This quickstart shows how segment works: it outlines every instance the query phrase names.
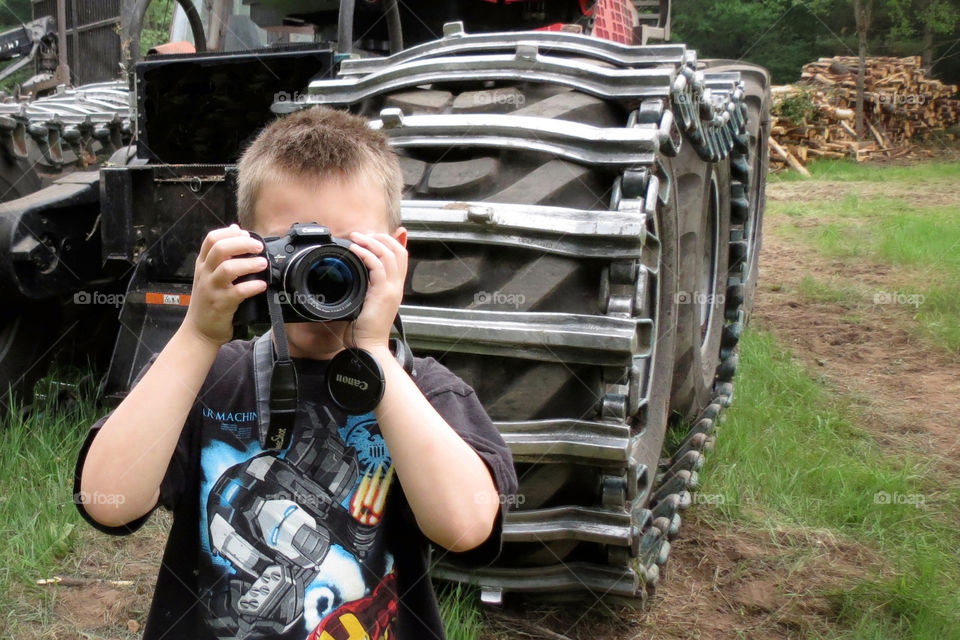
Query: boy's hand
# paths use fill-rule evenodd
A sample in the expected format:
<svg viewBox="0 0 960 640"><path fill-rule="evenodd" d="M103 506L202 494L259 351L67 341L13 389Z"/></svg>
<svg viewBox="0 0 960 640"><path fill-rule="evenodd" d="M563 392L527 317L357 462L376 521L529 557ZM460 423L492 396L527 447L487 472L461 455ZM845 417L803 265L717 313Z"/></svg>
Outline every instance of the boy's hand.
<svg viewBox="0 0 960 640"><path fill-rule="evenodd" d="M233 284L237 278L264 270L267 266L267 260L262 257L236 258L242 255L263 252L263 244L235 225L210 231L204 239L196 261L191 298L183 326L197 335L219 346L229 341L233 335L233 316L241 301L266 290L267 284L262 280L253 280Z"/></svg>
<svg viewBox="0 0 960 640"><path fill-rule="evenodd" d="M356 320L351 336L356 347L372 350L379 347L387 348L391 328L402 298L407 267L408 255L406 248L391 235L384 233L366 233L352 232L349 239L354 243L350 248L366 265L370 273L369 285L361 312Z"/></svg>

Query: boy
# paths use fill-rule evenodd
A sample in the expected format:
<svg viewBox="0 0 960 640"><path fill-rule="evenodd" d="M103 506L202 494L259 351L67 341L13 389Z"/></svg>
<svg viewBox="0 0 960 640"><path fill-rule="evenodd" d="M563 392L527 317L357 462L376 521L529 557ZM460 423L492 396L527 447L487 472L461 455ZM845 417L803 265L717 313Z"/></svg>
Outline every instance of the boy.
<svg viewBox="0 0 960 640"><path fill-rule="evenodd" d="M231 341L233 315L242 300L265 292L265 281L236 279L265 269L261 243L236 225L209 232L197 257L191 301L182 325L113 413L94 425L79 455L75 484L80 512L97 528L116 535L136 531L159 503L175 515L143 639L270 638L325 640L356 638L442 639L443 631L428 574L427 538L442 548L439 555L464 561L490 563L498 552L502 519L500 494L514 493L517 484L510 454L470 387L432 358L417 358L411 379L388 349L388 334L401 300L407 266L406 233L399 220L401 180L398 163L383 134L371 130L362 118L330 109L312 107L278 120L264 129L238 162L238 213L241 225L265 237L284 235L295 222L316 222L356 244L350 248L370 270L369 286L360 315L353 321L289 323L285 326L299 381L299 401L293 440L284 451L263 451L258 436L252 341ZM331 402L324 384L325 365L346 346L369 350L384 369L385 391L375 411L363 415L346 415Z"/></svg>

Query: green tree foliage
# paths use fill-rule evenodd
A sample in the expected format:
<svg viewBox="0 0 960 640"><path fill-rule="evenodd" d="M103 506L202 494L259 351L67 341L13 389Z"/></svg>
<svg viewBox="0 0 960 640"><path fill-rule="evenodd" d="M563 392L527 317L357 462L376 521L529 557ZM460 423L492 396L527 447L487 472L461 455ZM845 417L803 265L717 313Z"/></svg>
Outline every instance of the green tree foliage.
<svg viewBox="0 0 960 640"><path fill-rule="evenodd" d="M174 0L153 0L148 8L141 36L141 50L140 55L144 56L151 47L168 42L170 29L175 7Z"/></svg>
<svg viewBox="0 0 960 640"><path fill-rule="evenodd" d="M17 27L21 24L31 20L31 0L0 0L0 32ZM0 90L7 91L12 91L15 86L32 76L34 72L33 66L28 64L26 68L19 70L0 83ZM0 65L0 69L4 68L8 63L3 61Z"/></svg>
<svg viewBox="0 0 960 640"><path fill-rule="evenodd" d="M820 110L814 102L810 92L801 89L794 95L785 98L779 101L773 108L774 115L783 117L788 119L795 124L800 124L814 122L819 119Z"/></svg>
<svg viewBox="0 0 960 640"><path fill-rule="evenodd" d="M936 39L955 35L960 24L960 3L956 0L889 0L892 26L890 33L892 40L909 41L919 37L921 48L919 52L923 57L925 67L929 68L937 59Z"/></svg>
<svg viewBox="0 0 960 640"><path fill-rule="evenodd" d="M960 22L960 3L955 0L888 0L892 26L890 34L893 38L906 40L921 34L928 29L936 35L948 35L955 32L956 28Z"/></svg>
<svg viewBox="0 0 960 640"><path fill-rule="evenodd" d="M772 71L775 83L787 83L797 79L801 65L822 55L820 42L830 37L830 29L818 17L828 9L825 2L800 2L793 0L727 0L720 2L709 0L675 0L673 4L673 40L686 43L700 52L701 57L741 59L761 64Z"/></svg>
<svg viewBox="0 0 960 640"><path fill-rule="evenodd" d="M17 24L17 22L26 22L32 19L31 14L31 4L30 0L6 0L0 3L0 24L8 25L13 24Z"/></svg>
<svg viewBox="0 0 960 640"><path fill-rule="evenodd" d="M741 59L766 66L773 74L775 83L789 83L798 80L803 65L818 58L839 55L857 55L858 47L853 1L845 0L673 0L673 41L686 43L700 52L700 57ZM925 61L940 60L933 71L946 82L960 83L960 0L875 0L867 49L869 55L924 55Z"/></svg>

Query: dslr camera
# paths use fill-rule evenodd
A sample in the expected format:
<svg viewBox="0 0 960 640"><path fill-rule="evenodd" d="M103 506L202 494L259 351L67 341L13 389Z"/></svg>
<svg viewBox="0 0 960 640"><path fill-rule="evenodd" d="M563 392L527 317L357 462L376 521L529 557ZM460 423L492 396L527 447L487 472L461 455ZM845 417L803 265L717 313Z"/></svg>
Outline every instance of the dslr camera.
<svg viewBox="0 0 960 640"><path fill-rule="evenodd" d="M262 256L268 260L268 266L264 271L239 278L238 281L261 279L267 282L268 287L264 294L249 298L241 303L234 317L234 324L247 325L270 322L266 296L274 296L281 308L284 322L322 322L354 319L359 315L369 283L369 270L349 248L353 243L346 239L332 237L328 228L315 223L295 223L284 236L263 238L251 231L250 235L264 242L264 252L244 257Z"/></svg>

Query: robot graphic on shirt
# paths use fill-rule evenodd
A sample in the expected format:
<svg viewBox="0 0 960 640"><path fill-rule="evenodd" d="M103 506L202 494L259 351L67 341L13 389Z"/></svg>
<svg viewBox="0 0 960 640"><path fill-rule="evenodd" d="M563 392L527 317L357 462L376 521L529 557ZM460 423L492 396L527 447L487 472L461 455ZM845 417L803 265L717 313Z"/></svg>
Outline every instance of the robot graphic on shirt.
<svg viewBox="0 0 960 640"><path fill-rule="evenodd" d="M217 635L242 639L278 636L330 640L357 637L387 637L398 605L391 557L377 542L377 529L394 472L382 435L369 430L377 425L372 416L352 416L338 429L329 413L322 423L311 406L305 411L311 423L285 452L261 452L226 469L213 483L206 501L206 523L210 550L227 573L209 595L210 624Z"/></svg>

